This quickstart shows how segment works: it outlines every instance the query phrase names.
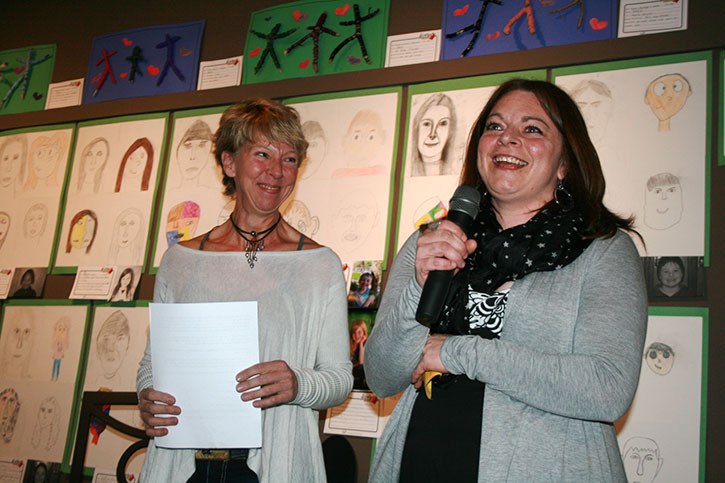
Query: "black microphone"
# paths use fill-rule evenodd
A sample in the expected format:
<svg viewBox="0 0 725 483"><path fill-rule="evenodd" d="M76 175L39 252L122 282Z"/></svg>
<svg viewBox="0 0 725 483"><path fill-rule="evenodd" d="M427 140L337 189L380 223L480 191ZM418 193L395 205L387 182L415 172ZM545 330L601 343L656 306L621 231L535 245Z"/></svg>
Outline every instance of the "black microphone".
<svg viewBox="0 0 725 483"><path fill-rule="evenodd" d="M438 318L444 304L453 274L453 270L434 270L429 273L423 289L416 314L416 320L429 328ZM461 185L455 191L450 201L449 210L446 219L456 224L470 237L474 221L478 213L481 195L479 191L471 186Z"/></svg>

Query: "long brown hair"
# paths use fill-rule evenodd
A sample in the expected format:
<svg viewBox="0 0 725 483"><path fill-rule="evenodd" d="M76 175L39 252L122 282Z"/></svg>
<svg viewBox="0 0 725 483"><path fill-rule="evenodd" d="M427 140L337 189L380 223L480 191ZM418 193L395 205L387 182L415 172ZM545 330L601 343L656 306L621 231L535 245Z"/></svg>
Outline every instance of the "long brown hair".
<svg viewBox="0 0 725 483"><path fill-rule="evenodd" d="M510 79L497 88L479 115L470 133L460 183L475 186L483 186L483 181L477 167L478 155L478 142L485 129L487 121L495 105L506 95L515 91L529 92L535 96L562 135L563 147L562 151L566 168L566 177L562 180L563 186L571 195L571 201L577 205L583 216L586 224L585 237L590 238L607 238L613 236L618 228L636 233L633 228L633 217L624 218L615 214L604 206L605 181L599 157L590 139L585 122L575 102L569 95L556 85L545 81L524 79ZM553 200L546 206L555 208L558 204Z"/></svg>
<svg viewBox="0 0 725 483"><path fill-rule="evenodd" d="M148 189L153 162L153 147L149 139L144 137L138 139L128 148L123 157L117 175L114 192L119 192L122 184L124 169L131 154L139 148L143 148L146 152L147 158L142 177L140 188L141 191L147 191Z"/></svg>

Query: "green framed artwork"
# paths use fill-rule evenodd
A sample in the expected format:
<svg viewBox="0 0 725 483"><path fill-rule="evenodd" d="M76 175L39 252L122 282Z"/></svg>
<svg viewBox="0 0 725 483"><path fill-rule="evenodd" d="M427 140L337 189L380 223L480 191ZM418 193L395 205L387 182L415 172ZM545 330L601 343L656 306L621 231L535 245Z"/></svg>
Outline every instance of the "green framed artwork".
<svg viewBox="0 0 725 483"><path fill-rule="evenodd" d="M705 481L708 350L708 308L650 307L638 390L627 414L615 423L620 449L629 481Z"/></svg>
<svg viewBox="0 0 725 483"><path fill-rule="evenodd" d="M190 239L209 230L226 220L233 208L235 202L223 194L222 173L215 160L213 146L213 135L217 129L222 113L228 106L214 107L173 112L171 139L164 167L163 182L161 188L160 209L157 213L156 225L157 229L153 242L152 254L149 263L149 273L155 273L167 248L176 243Z"/></svg>
<svg viewBox="0 0 725 483"><path fill-rule="evenodd" d="M8 301L2 307L2 329L0 333L0 358L2 365L0 372L0 383L6 406L3 410L12 413L12 428L3 428L5 442L0 449L0 459L36 460L58 464L69 461L73 443L73 425L79 392L79 383L83 369L87 326L90 304L66 300L41 299L29 301Z"/></svg>
<svg viewBox="0 0 725 483"><path fill-rule="evenodd" d="M52 273L75 273L78 266L143 266L146 258L151 214L153 210L161 171L160 164L165 147L168 113L147 114L104 119L79 123L71 168L60 223Z"/></svg>
<svg viewBox="0 0 725 483"><path fill-rule="evenodd" d="M55 245L56 228L65 186L65 181L75 137L75 124L62 124L10 130L0 133L0 157L11 160L10 167L0 182L0 223L8 229L0 229L0 267L49 267Z"/></svg>
<svg viewBox="0 0 725 483"><path fill-rule="evenodd" d="M635 236L641 256L664 256L703 257L705 266L709 266L711 121L712 95L711 91L712 55L709 51L552 69L552 75L556 84L568 91L580 106L603 167L607 188L604 201L609 208L623 216L635 216L635 227L642 236L644 244Z"/></svg>
<svg viewBox="0 0 725 483"><path fill-rule="evenodd" d="M497 86L510 78L519 77L543 80L547 77L544 69L457 79L414 85L408 89L408 108L404 152L405 160L401 172L400 183L399 222L396 235L396 249L400 248L407 238L422 224L442 218L446 215L450 198L458 184L464 158L469 132L484 105Z"/></svg>
<svg viewBox="0 0 725 483"><path fill-rule="evenodd" d="M305 0L272 7L252 13L249 30L246 39L242 83L248 84L278 80L381 68L384 66L389 8L389 0L363 0L352 3L323 0Z"/></svg>
<svg viewBox="0 0 725 483"><path fill-rule="evenodd" d="M56 48L54 44L32 46L10 50L0 51L0 114L11 114L43 110L46 102L48 87L51 81L56 55Z"/></svg>
<svg viewBox="0 0 725 483"><path fill-rule="evenodd" d="M283 205L281 210L287 222L311 238L335 251L347 267L360 260L383 260L384 268L390 231L390 223L398 136L397 129L399 121L402 88L390 87L286 99L282 101L297 109L301 117L303 131L310 145L307 158L301 165L295 192Z"/></svg>

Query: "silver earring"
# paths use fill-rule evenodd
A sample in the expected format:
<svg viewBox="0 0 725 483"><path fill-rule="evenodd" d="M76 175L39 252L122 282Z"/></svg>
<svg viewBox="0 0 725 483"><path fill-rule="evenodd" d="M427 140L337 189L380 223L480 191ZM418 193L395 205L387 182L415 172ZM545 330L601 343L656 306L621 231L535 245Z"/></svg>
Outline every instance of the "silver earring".
<svg viewBox="0 0 725 483"><path fill-rule="evenodd" d="M554 201L562 210L567 211L572 208L574 203L574 199L570 192L565 188L562 179L557 179L557 184L556 188L554 192Z"/></svg>

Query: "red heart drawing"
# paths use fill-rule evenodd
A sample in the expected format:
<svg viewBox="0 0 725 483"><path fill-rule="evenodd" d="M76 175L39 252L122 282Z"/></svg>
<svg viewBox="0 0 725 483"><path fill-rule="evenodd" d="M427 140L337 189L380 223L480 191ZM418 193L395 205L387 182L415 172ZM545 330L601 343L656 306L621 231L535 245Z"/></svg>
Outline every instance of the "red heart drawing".
<svg viewBox="0 0 725 483"><path fill-rule="evenodd" d="M22 73L25 69L25 66L18 66L20 67L16 67L14 70L15 73L18 74Z"/></svg>
<svg viewBox="0 0 725 483"><path fill-rule="evenodd" d="M467 4L462 7L462 8L454 10L454 16L461 16L465 15L469 8L469 4Z"/></svg>
<svg viewBox="0 0 725 483"><path fill-rule="evenodd" d="M495 40L499 38L501 32L497 31L493 34L487 34L486 36L487 40Z"/></svg>
<svg viewBox="0 0 725 483"><path fill-rule="evenodd" d="M432 40L436 38L436 34L435 33L431 33L428 37L429 40Z"/></svg>
<svg viewBox="0 0 725 483"><path fill-rule="evenodd" d="M303 69L307 68L310 63L310 60L308 59L305 60L299 63L299 68Z"/></svg>
<svg viewBox="0 0 725 483"><path fill-rule="evenodd" d="M258 47L249 53L250 57L254 57L258 56L261 51L261 48Z"/></svg>
<svg viewBox="0 0 725 483"><path fill-rule="evenodd" d="M122 43L126 46L131 46L133 43L133 41L125 37L123 38L122 39Z"/></svg>
<svg viewBox="0 0 725 483"><path fill-rule="evenodd" d="M350 5L349 4L345 4L344 6L336 8L335 11L334 11L337 16L343 16L349 11L350 7Z"/></svg>
<svg viewBox="0 0 725 483"><path fill-rule="evenodd" d="M124 79L128 77L128 72L122 72L118 75L122 78L124 78Z"/></svg>
<svg viewBox="0 0 725 483"><path fill-rule="evenodd" d="M159 69L156 67L152 65L149 65L147 68L148 73L153 76L155 76L159 74Z"/></svg>
<svg viewBox="0 0 725 483"><path fill-rule="evenodd" d="M299 22L303 14L299 10L295 10L292 15L295 21Z"/></svg>
<svg viewBox="0 0 725 483"><path fill-rule="evenodd" d="M594 17L589 20L590 25L593 30L602 30L604 29L608 26L608 22L605 20L600 20Z"/></svg>

